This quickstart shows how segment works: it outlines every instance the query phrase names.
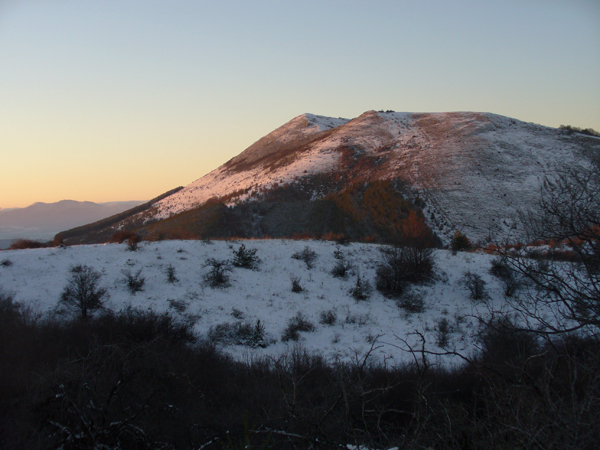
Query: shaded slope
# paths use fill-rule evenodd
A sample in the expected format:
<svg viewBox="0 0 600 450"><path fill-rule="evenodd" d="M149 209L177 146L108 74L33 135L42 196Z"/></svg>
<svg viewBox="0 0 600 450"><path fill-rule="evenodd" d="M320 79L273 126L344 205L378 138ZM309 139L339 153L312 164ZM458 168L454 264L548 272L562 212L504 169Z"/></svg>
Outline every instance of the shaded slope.
<svg viewBox="0 0 600 450"><path fill-rule="evenodd" d="M107 242L116 230L124 227L131 229L137 228L140 224L137 224L133 218L151 208L157 202L179 191L183 187L178 187L163 194L143 204L130 209L126 211L95 222L58 233L54 238L55 242L63 242L70 245L79 244L86 244Z"/></svg>

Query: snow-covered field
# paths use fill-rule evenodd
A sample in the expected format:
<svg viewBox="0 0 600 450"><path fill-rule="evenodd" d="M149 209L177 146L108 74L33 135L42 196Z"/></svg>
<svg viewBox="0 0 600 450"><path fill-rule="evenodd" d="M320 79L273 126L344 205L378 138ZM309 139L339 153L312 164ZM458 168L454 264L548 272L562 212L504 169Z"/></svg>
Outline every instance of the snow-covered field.
<svg viewBox="0 0 600 450"><path fill-rule="evenodd" d="M367 301L356 301L349 292L356 282L357 274L374 287L377 264L381 261L380 245L354 243L347 246L339 246L331 242L279 240L252 240L248 241L167 241L141 244L138 251L129 251L126 244L109 244L0 252L0 289L14 295L15 300L32 307L43 314L52 314L75 265L86 264L103 273L101 284L108 289L109 297L104 306L115 311L128 307L167 312L182 319L195 321L195 331L202 336L218 324L244 321L255 324L258 318L264 326L270 346L263 348L229 345L223 348L239 360L268 355L274 357L297 345L322 354L331 360L352 360L364 356L374 346L373 356L392 365L413 359L406 345L421 349L421 341L416 333L422 333L429 351L442 351L437 345L439 322L445 318L449 326L449 343L446 348L469 354L475 350L478 323L476 317L487 312L490 304L498 308L503 301L501 284L488 273L492 257L484 254L460 253L454 255L444 250L435 250L436 279L429 284L412 286L413 293L423 296L425 312L409 313L374 289ZM241 244L256 251L261 261L257 271L234 267L230 275L230 285L225 288L211 288L203 280L209 268L204 266L208 258L230 259ZM490 299L486 304L474 303L460 280L466 270L478 273L486 282ZM315 325L314 332L302 332L299 341L282 342L281 337L289 319L300 313ZM355 265L354 274L345 279L333 278L331 271L337 261L333 254L337 249ZM127 288L123 271L137 272L146 280L141 292L132 295ZM318 254L315 265L310 271L303 262L290 257L307 246ZM334 311L336 321L332 326L320 322L322 312ZM291 277L298 277L304 292L292 293ZM179 281L167 283L167 269L171 265Z"/></svg>

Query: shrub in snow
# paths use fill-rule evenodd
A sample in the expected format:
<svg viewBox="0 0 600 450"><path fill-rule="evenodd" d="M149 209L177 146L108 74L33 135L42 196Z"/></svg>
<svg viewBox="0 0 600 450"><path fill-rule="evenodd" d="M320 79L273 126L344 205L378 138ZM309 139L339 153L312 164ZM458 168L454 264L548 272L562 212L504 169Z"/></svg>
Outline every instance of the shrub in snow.
<svg viewBox="0 0 600 450"><path fill-rule="evenodd" d="M233 309L232 307L231 315L235 318L240 320L244 318L245 316L243 312L238 309L234 307Z"/></svg>
<svg viewBox="0 0 600 450"><path fill-rule="evenodd" d="M345 258L345 256L343 252L337 247L333 254L334 258L340 260L344 260Z"/></svg>
<svg viewBox="0 0 600 450"><path fill-rule="evenodd" d="M411 292L405 292L402 296L397 303L398 307L402 308L405 312L410 313L422 313L425 309L425 305L424 298L423 294L419 293Z"/></svg>
<svg viewBox="0 0 600 450"><path fill-rule="evenodd" d="M367 300L370 296L371 292L371 288L370 283L366 280L361 279L360 275L357 275L357 279L354 287L350 290L350 294L354 299L358 301L362 301Z"/></svg>
<svg viewBox="0 0 600 450"><path fill-rule="evenodd" d="M319 323L326 325L330 325L331 326L335 324L337 320L337 316L334 310L329 310L327 311L322 311L321 310Z"/></svg>
<svg viewBox="0 0 600 450"><path fill-rule="evenodd" d="M434 264L433 259L432 250L427 248L409 247L388 247L381 250L382 259L376 270L376 288L387 296L398 296L402 294L407 282L423 282L429 280L433 277Z"/></svg>
<svg viewBox="0 0 600 450"><path fill-rule="evenodd" d="M352 314L348 313L346 317L345 322L347 324L358 324L359 326L363 326L368 324L372 322L371 317L369 314Z"/></svg>
<svg viewBox="0 0 600 450"><path fill-rule="evenodd" d="M39 241L26 239L17 239L12 242L9 248L10 250L33 249L42 248L47 246L44 243Z"/></svg>
<svg viewBox="0 0 600 450"><path fill-rule="evenodd" d="M132 234L127 240L127 246L129 251L137 251L139 248L139 242L141 242L141 238L140 236L136 234Z"/></svg>
<svg viewBox="0 0 600 450"><path fill-rule="evenodd" d="M306 245L303 250L294 253L291 257L295 259L303 261L306 265L307 269L312 269L317 258L316 252L312 250Z"/></svg>
<svg viewBox="0 0 600 450"><path fill-rule="evenodd" d="M232 261L232 265L236 267L251 269L256 269L260 258L256 257L257 249L247 249L243 243L237 250L232 252L234 256Z"/></svg>
<svg viewBox="0 0 600 450"><path fill-rule="evenodd" d="M13 263L8 259L4 259L1 263L0 261L0 265L4 267L8 267L12 265Z"/></svg>
<svg viewBox="0 0 600 450"><path fill-rule="evenodd" d="M331 271L332 276L338 278L346 279L353 267L352 263L344 258L337 259L337 260L335 265Z"/></svg>
<svg viewBox="0 0 600 450"><path fill-rule="evenodd" d="M214 288L218 288L227 287L229 284L229 277L228 272L231 272L231 268L228 260L218 260L214 258L209 258L204 266L209 268L208 272L204 276L204 280L210 287Z"/></svg>
<svg viewBox="0 0 600 450"><path fill-rule="evenodd" d="M169 264L166 269L167 282L172 284L178 281L180 280L176 277L175 271L175 268L170 264Z"/></svg>
<svg viewBox="0 0 600 450"><path fill-rule="evenodd" d="M289 319L286 328L285 328L281 338L282 342L286 342L290 340L297 341L299 340L300 336L299 332L310 332L314 331L314 325L300 312L298 312L297 315Z"/></svg>
<svg viewBox="0 0 600 450"><path fill-rule="evenodd" d="M518 276L513 269L510 268L505 258L497 258L492 261L492 264L489 273L498 278L501 282L503 286L503 292L506 297L512 297L521 287L522 283Z"/></svg>
<svg viewBox="0 0 600 450"><path fill-rule="evenodd" d="M181 313L185 312L188 306L186 302L182 300L168 299L169 308L173 309L174 310L179 313Z"/></svg>
<svg viewBox="0 0 600 450"><path fill-rule="evenodd" d="M485 287L486 283L479 275L470 271L468 271L463 274L463 276L459 282L463 285L469 290L470 294L470 298L474 301L478 301L486 299L488 296L487 291Z"/></svg>
<svg viewBox="0 0 600 450"><path fill-rule="evenodd" d="M211 341L221 343L227 345L241 345L253 348L264 348L268 346L268 342L266 338L265 327L258 318L255 323L246 322L222 323L210 328L208 336Z"/></svg>
<svg viewBox="0 0 600 450"><path fill-rule="evenodd" d="M471 244L469 239L458 230L454 235L450 245L451 250L455 252L458 251L463 251L471 249Z"/></svg>
<svg viewBox="0 0 600 450"><path fill-rule="evenodd" d="M68 281L61 295L59 302L59 313L65 309L74 313L85 320L89 315L95 311L103 308L103 301L107 294L107 290L100 286L101 273L86 265L77 265L70 268L71 277Z"/></svg>
<svg viewBox="0 0 600 450"><path fill-rule="evenodd" d="M292 292L297 293L303 292L304 290L300 284L300 278L291 276L292 289L291 287Z"/></svg>
<svg viewBox="0 0 600 450"><path fill-rule="evenodd" d="M440 347L446 347L449 342L449 336L451 329L450 323L447 318L444 317L438 321L436 328L436 344Z"/></svg>
<svg viewBox="0 0 600 450"><path fill-rule="evenodd" d="M132 273L129 269L121 271L124 276L124 281L127 287L131 294L134 294L143 290L143 287L145 283L145 278L141 274L143 269L139 269L136 273Z"/></svg>

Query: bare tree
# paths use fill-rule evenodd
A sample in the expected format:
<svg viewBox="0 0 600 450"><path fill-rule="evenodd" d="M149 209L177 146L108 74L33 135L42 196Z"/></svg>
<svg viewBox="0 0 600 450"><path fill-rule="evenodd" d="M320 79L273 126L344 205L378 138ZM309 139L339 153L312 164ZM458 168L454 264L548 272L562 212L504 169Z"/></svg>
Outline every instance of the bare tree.
<svg viewBox="0 0 600 450"><path fill-rule="evenodd" d="M553 246L545 255L540 255L538 249L523 252L519 255L506 250L501 250L509 266L528 282L527 288L511 302L530 327L548 334L553 334L586 329L596 333L600 330L600 166L590 170L564 171L554 180L546 180L543 186L539 208L523 218L531 241L542 239Z"/></svg>
<svg viewBox="0 0 600 450"><path fill-rule="evenodd" d="M86 319L89 314L103 307L103 300L107 295L107 289L100 286L101 273L86 265L76 265L70 269L71 276L61 295L59 302L60 305L76 313L81 319Z"/></svg>

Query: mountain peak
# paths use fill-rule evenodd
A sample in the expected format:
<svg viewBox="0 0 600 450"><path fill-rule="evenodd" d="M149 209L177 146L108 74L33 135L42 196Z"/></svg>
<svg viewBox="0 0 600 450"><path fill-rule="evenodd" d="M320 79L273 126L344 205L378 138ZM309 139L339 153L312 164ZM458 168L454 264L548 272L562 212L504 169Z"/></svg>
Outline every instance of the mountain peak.
<svg viewBox="0 0 600 450"><path fill-rule="evenodd" d="M230 161L175 193L153 204L153 208L131 223L151 223L199 208L210 200L231 206L262 201L275 189L295 192L286 198L320 199L329 193L339 192L353 185L374 183L384 180L392 180L395 186L403 186L402 195L422 204L427 221L445 240L459 229L475 241L484 241L494 230L505 231L512 229L518 210L534 208L539 196L540 188L545 178L555 176L558 167L578 167L587 165L587 155L600 152L600 142L569 135L561 130L528 123L492 113L467 112L417 113L370 110L351 120L305 113L294 118L257 141ZM286 220L298 212L292 209L277 220Z"/></svg>

